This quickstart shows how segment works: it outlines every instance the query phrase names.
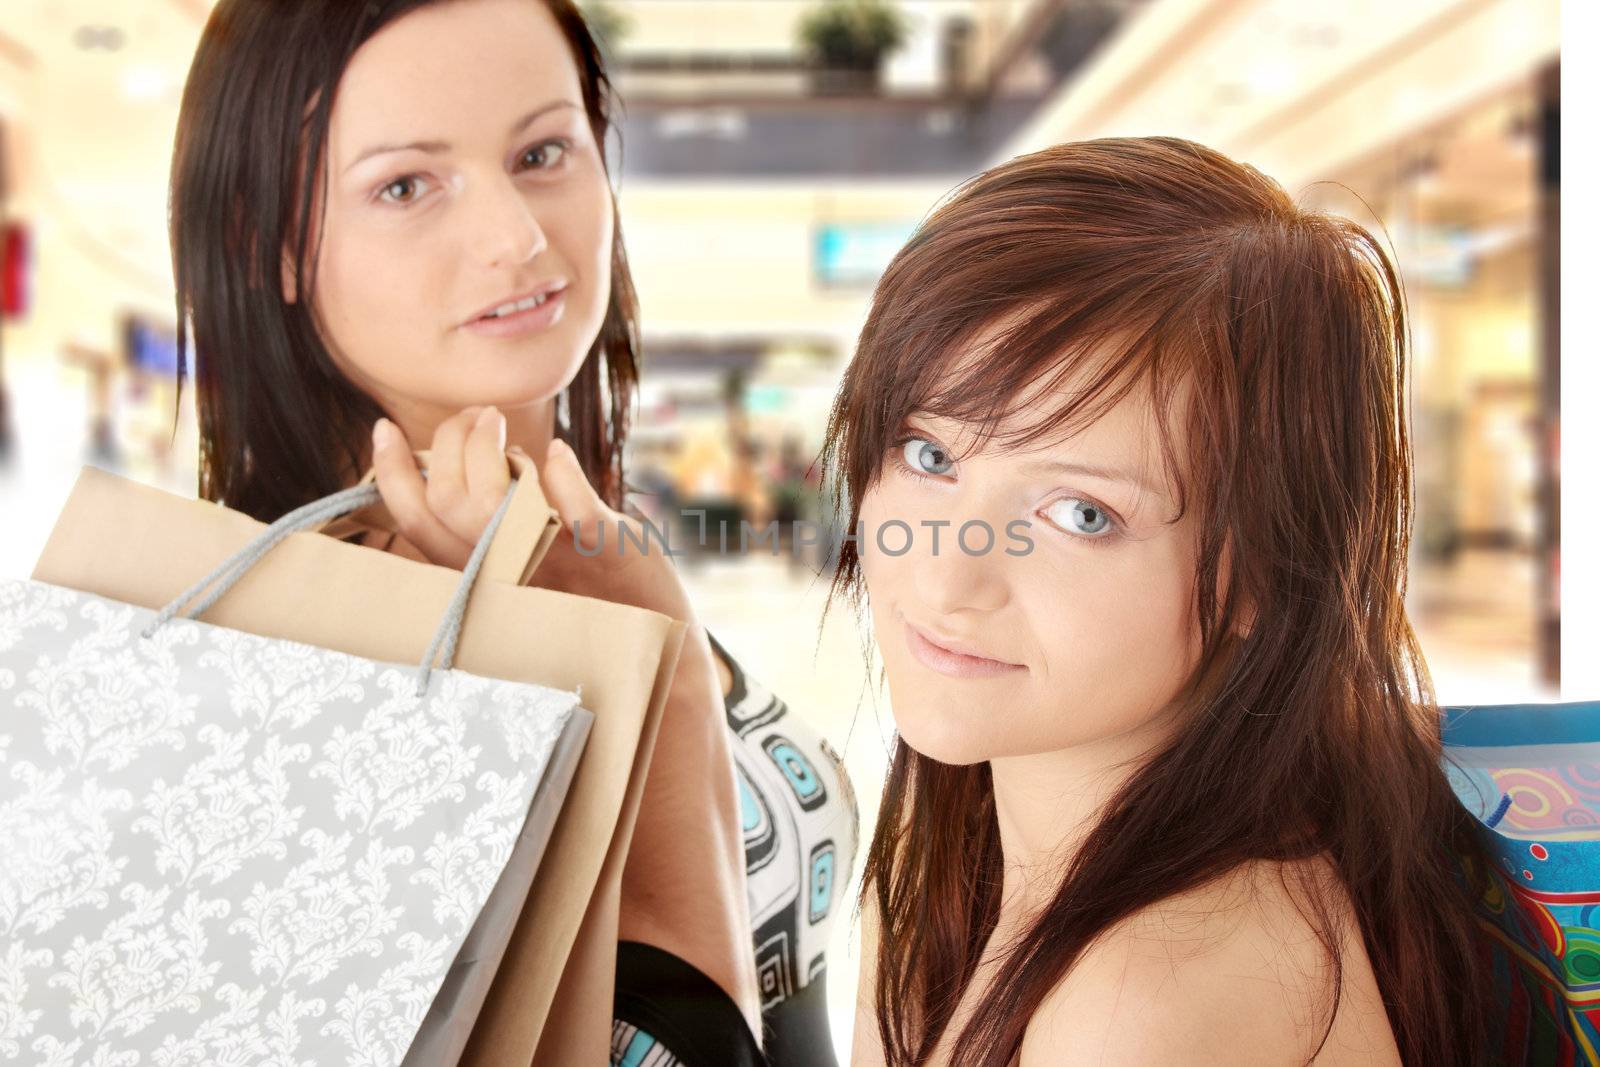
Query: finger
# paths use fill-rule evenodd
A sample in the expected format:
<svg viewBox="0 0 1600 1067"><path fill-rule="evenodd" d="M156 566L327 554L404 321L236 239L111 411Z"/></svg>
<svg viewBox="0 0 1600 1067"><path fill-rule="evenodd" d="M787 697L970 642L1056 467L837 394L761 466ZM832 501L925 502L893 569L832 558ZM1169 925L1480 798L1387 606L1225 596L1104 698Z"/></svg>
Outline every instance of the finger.
<svg viewBox="0 0 1600 1067"><path fill-rule="evenodd" d="M510 469L506 454L506 418L498 409L491 407L485 410L466 439L464 466L467 490L482 524L486 525L502 503L510 484Z"/></svg>
<svg viewBox="0 0 1600 1067"><path fill-rule="evenodd" d="M556 509L564 525L582 547L587 548L599 544L599 527L611 517L611 511L598 496L589 482L575 454L566 443L558 438L553 440L549 447L544 468L540 473L540 482L551 505ZM616 536L617 531L612 531L610 536Z"/></svg>
<svg viewBox="0 0 1600 1067"><path fill-rule="evenodd" d="M481 524L468 494L464 470L464 451L465 439L483 410L482 406L472 406L446 419L435 430L431 445L426 494L426 502L436 517L457 537L470 543L475 543Z"/></svg>
<svg viewBox="0 0 1600 1067"><path fill-rule="evenodd" d="M374 428L374 470L381 497L402 535L433 562L454 566L457 559L465 561L471 550L435 517L426 500L426 485L402 431L387 419L379 419Z"/></svg>

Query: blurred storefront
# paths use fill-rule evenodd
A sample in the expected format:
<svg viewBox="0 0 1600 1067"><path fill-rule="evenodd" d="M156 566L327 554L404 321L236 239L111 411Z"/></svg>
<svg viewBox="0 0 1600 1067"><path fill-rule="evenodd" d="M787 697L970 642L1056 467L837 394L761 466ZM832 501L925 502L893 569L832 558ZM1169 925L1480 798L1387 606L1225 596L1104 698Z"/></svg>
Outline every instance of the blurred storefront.
<svg viewBox="0 0 1600 1067"><path fill-rule="evenodd" d="M1396 8L1369 0L1327 8L1276 0L1171 0L1150 4L907 4L918 32L887 66L880 92L866 99L821 99L776 72L804 69L784 36L806 4L742 6L742 21L711 42L688 40L663 4L611 4L633 27L618 46L623 80L632 79L624 204L650 339L646 358L675 366L678 381L733 405L741 428L776 423L763 442L725 440L718 461L728 472L788 434L815 454L824 400L808 410L753 388L780 357L792 390L825 397L847 357L876 273L926 210L967 173L1051 142L1104 135L1164 133L1195 138L1261 167L1307 206L1337 211L1388 235L1408 288L1414 345L1413 396L1418 506L1411 608L1444 698L1505 699L1550 692L1559 680L1557 481L1558 355L1547 305L1556 282L1552 169L1558 130L1556 5L1423 0ZM755 513L726 500L726 515Z"/></svg>
<svg viewBox="0 0 1600 1067"><path fill-rule="evenodd" d="M1419 507L1413 565L1413 614L1429 635L1478 660L1529 662L1540 679L1552 685L1559 679L1559 532L1556 491L1559 450L1559 363L1544 315L1548 289L1557 283L1551 266L1558 235L1546 226L1544 206L1555 148L1548 138L1558 101L1547 94L1556 81L1553 72L1513 85L1350 166L1313 191L1316 203L1358 219L1377 215L1394 243L1407 287L1414 343L1413 404Z"/></svg>
<svg viewBox="0 0 1600 1067"><path fill-rule="evenodd" d="M1284 0L1173 0L1153 6L1089 62L1079 77L996 155L998 159L1060 140L1107 135L1171 134L1207 143L1272 175L1303 205L1344 214L1387 238L1407 286L1414 348L1412 395L1418 494L1410 608L1444 700L1516 699L1553 691L1559 680L1558 527L1559 355L1556 342L1559 21L1555 4L1418 0L1399 6L1368 0L1313 6Z"/></svg>

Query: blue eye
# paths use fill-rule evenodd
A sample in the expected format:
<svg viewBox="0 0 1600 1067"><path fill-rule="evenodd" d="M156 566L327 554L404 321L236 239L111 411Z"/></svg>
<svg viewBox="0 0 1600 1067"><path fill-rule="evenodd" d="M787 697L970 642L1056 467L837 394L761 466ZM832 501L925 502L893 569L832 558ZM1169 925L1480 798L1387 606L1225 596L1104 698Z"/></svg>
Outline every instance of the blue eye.
<svg viewBox="0 0 1600 1067"><path fill-rule="evenodd" d="M1113 529L1114 524L1108 512L1100 505L1092 501L1074 497L1067 497L1054 502L1045 509L1046 516L1055 524L1070 533L1085 537L1102 538Z"/></svg>
<svg viewBox="0 0 1600 1067"><path fill-rule="evenodd" d="M923 438L911 437L902 442L902 457L907 466L916 472L937 475L946 474L953 466L953 460L945 448Z"/></svg>

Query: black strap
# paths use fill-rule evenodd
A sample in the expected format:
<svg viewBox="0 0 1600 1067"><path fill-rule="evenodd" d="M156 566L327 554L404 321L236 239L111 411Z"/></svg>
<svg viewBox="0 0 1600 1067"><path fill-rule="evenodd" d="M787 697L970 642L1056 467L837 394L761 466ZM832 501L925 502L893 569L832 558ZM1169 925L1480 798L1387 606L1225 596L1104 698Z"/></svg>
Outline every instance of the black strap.
<svg viewBox="0 0 1600 1067"><path fill-rule="evenodd" d="M643 1030L689 1067L769 1067L737 1004L714 982L691 964L664 950L640 942L620 941L618 947L614 1018Z"/></svg>

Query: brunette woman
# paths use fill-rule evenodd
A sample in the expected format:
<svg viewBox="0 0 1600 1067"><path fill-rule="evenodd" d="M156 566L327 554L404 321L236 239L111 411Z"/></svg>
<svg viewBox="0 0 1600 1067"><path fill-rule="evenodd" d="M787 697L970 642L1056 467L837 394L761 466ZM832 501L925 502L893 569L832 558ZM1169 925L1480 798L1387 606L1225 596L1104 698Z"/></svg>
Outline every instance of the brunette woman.
<svg viewBox="0 0 1600 1067"><path fill-rule="evenodd" d="M650 766L623 880L614 1061L754 1064L763 1037L775 1063L831 1062L821 979L827 921L809 922L802 864L822 842L832 842L844 877L855 835L839 768L818 736L750 681L701 627L664 552L586 555L575 549L572 526L640 522L627 502L622 458L637 377L640 326L605 157L615 104L597 47L571 0L373 0L363 3L221 0L208 19L185 89L174 158L171 211L178 317L196 354L202 495L266 521L354 482L373 466L391 524L351 532L353 541L459 569L509 486L508 448L525 451L566 528L533 578L537 584L654 609L690 624ZM766 739L779 732L829 800L804 809ZM751 841L751 810L773 812L761 841ZM432 449L426 480L411 450ZM753 854L769 875L746 874Z"/></svg>
<svg viewBox="0 0 1600 1067"><path fill-rule="evenodd" d="M1441 767L1439 714L1403 603L1412 502L1403 291L1392 261L1372 234L1347 219L1303 210L1262 173L1188 140L1151 138L1071 142L1015 159L972 179L929 216L884 273L833 412L827 447L852 531L835 585L869 605L899 734L865 871L863 963L855 1062L901 1065L1475 1064L1488 1061L1497 981L1483 967L1468 871L1482 871L1474 821L1457 802Z"/></svg>

